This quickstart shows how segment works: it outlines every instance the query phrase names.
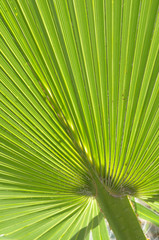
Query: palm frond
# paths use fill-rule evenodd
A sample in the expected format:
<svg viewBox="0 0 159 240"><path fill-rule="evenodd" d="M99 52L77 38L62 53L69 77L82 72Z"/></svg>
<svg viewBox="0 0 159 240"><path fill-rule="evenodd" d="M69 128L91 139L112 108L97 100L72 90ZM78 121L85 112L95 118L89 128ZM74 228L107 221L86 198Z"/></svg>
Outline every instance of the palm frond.
<svg viewBox="0 0 159 240"><path fill-rule="evenodd" d="M159 4L157 0L144 0L118 1L96 0L89 1L81 0L70 1L50 0L25 1L19 0L5 0L1 2L2 16L1 30L2 34L1 45L2 49L1 66L1 101L1 161L0 174L1 182L0 201L1 218L0 235L6 239L44 239L89 239L91 233L94 239L109 239L104 218L94 198L96 189L93 180L93 173L97 174L105 185L109 193L114 196L123 196L130 195L150 201L154 199L158 202L159 196L159 155L158 140L159 112L158 108L159 94L159 77L158 73L159 65Z"/></svg>

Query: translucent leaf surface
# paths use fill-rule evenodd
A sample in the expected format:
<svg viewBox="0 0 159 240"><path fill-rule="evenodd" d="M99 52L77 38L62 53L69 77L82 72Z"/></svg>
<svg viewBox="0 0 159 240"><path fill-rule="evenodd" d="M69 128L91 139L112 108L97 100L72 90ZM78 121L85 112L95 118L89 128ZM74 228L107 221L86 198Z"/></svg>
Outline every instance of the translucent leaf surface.
<svg viewBox="0 0 159 240"><path fill-rule="evenodd" d="M158 0L119 0L115 1L103 0L24 0L3 0L1 4L1 51L1 122L0 201L1 220L0 225L0 237L4 239L26 240L39 239L89 239L91 235L95 239L109 239L104 218L98 207L94 198L96 190L94 186L92 171L98 174L110 194L116 197L130 195L149 201L151 207L158 210L159 189L159 130L159 112L158 108L159 96L159 5ZM145 210L140 205L139 210L140 214L144 214Z"/></svg>

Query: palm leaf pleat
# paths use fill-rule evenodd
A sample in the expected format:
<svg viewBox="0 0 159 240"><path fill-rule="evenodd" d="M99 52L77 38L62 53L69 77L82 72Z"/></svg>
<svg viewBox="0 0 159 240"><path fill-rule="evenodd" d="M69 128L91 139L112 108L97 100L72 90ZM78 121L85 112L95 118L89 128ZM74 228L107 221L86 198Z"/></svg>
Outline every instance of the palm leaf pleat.
<svg viewBox="0 0 159 240"><path fill-rule="evenodd" d="M98 0L77 0L73 1L47 0L27 1L17 0L3 0L1 6L2 10L1 39L2 54L1 61L1 101L1 165L0 169L1 187L0 195L1 213L0 233L2 238L7 239L44 239L89 239L90 234L96 239L108 239L105 221L92 194L92 184L89 166L93 168L110 191L124 195L131 195L146 199L157 199L159 195L159 157L158 139L159 113L158 109L159 95L159 4L157 0L129 0L106 1Z"/></svg>

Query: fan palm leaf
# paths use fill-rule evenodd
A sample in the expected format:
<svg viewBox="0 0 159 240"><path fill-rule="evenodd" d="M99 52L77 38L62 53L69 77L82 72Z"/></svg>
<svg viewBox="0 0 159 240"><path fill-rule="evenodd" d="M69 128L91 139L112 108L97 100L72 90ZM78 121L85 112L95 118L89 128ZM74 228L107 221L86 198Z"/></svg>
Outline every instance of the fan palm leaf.
<svg viewBox="0 0 159 240"><path fill-rule="evenodd" d="M159 95L159 4L157 0L119 0L115 1L103 0L60 0L4 0L1 5L2 13L1 30L2 34L1 43L2 52L1 61L1 118L1 161L0 174L1 178L0 207L1 212L0 235L2 239L28 240L39 239L64 239L109 239L106 218L118 239L145 239L133 209L130 205L129 199L133 196L148 202L152 210L146 208L137 203L136 212L142 217L158 225L158 215L157 217L159 194L159 157L158 139L159 113L158 109Z"/></svg>

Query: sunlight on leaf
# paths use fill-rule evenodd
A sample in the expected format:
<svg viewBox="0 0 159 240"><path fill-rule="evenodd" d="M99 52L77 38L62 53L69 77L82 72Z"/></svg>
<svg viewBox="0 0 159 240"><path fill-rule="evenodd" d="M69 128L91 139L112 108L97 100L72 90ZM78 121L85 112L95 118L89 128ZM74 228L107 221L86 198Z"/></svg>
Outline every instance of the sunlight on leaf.
<svg viewBox="0 0 159 240"><path fill-rule="evenodd" d="M159 224L154 211L158 212L159 188L159 150L158 146L159 132L159 111L158 107L159 97L159 4L158 0L119 0L115 1L103 0L24 0L3 0L1 4L1 47L2 51L1 60L1 125L0 210L1 214L0 231L0 238L5 239L24 240L69 239L89 239L90 235L95 239L109 239L106 224L95 199L96 191L93 174L97 174L109 193L115 197L133 196L147 201L152 210L148 209L137 203L137 211L140 216L147 220L153 217L152 222Z"/></svg>

